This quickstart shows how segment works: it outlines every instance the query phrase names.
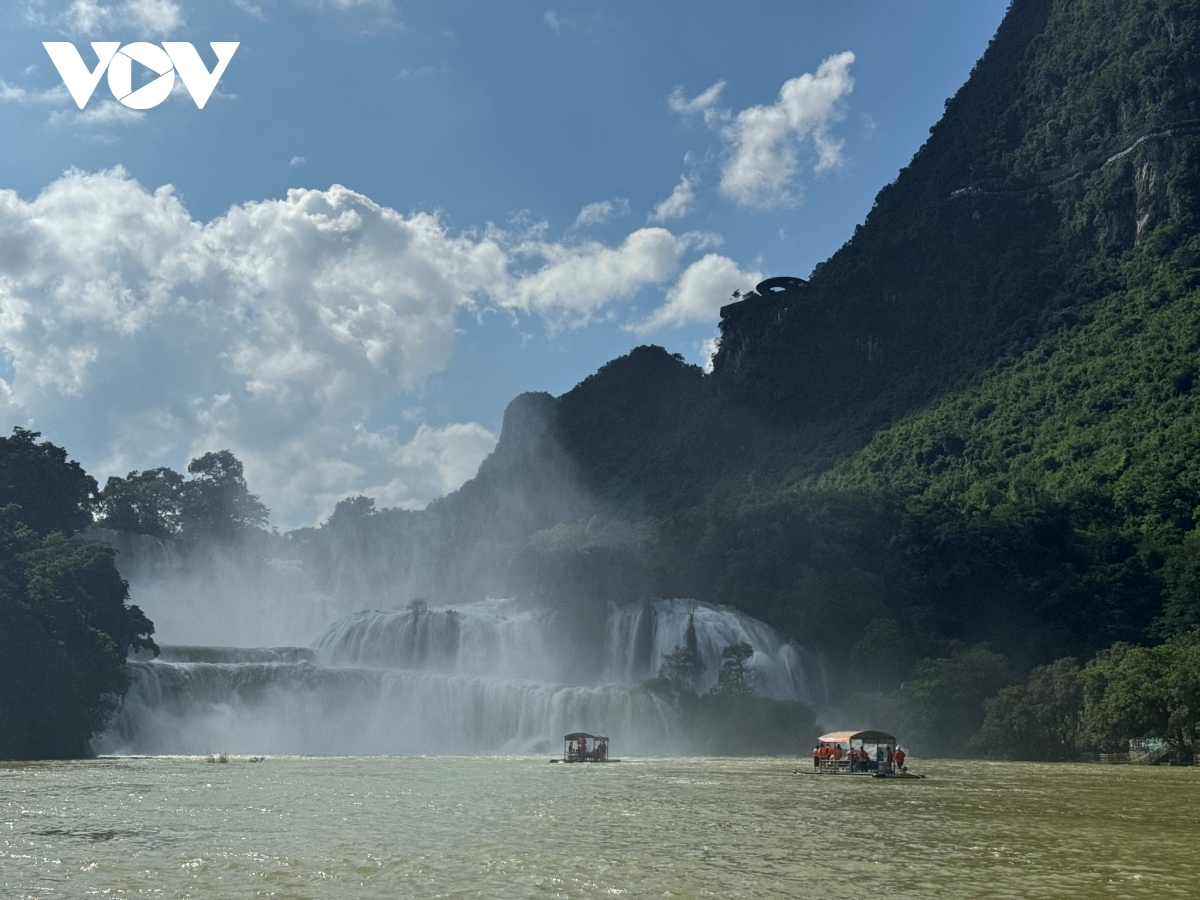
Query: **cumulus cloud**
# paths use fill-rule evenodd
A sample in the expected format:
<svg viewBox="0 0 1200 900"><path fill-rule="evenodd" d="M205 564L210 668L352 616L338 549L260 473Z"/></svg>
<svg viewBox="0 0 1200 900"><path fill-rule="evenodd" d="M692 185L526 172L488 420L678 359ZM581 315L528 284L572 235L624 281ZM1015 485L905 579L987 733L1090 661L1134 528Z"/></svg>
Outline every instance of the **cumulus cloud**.
<svg viewBox="0 0 1200 900"><path fill-rule="evenodd" d="M685 216L691 211L695 197L696 179L685 174L681 176L680 180L670 195L655 206L649 218L650 222L663 222L668 220Z"/></svg>
<svg viewBox="0 0 1200 900"><path fill-rule="evenodd" d="M714 253L710 253L688 266L667 294L665 303L643 322L630 326L630 330L643 334L669 327L677 327L699 321L716 321L721 307L731 302L730 297L734 291L746 291L763 279L761 273L754 271L747 272L740 269L736 263L728 257Z"/></svg>
<svg viewBox="0 0 1200 900"><path fill-rule="evenodd" d="M703 113L716 108L716 104L726 84L725 80L720 80L694 97L688 99L683 91L682 86L677 86L668 97L668 106L672 111L684 115Z"/></svg>
<svg viewBox="0 0 1200 900"><path fill-rule="evenodd" d="M579 228L606 223L616 216L623 216L628 214L630 210L629 199L618 197L611 200L599 201L585 205L580 211L574 223L573 228Z"/></svg>
<svg viewBox="0 0 1200 900"><path fill-rule="evenodd" d="M0 407L7 421L34 427L70 449L99 477L162 464L182 468L190 457L226 447L244 461L249 479L283 527L318 521L341 496L366 491L388 505L418 506L466 481L496 440L481 425L467 422L406 431L367 426L378 409L446 367L454 351L457 315L487 307L540 316L553 328L578 326L605 312L610 303L675 279L688 254L711 248L718 239L698 232L676 235L661 227L638 229L618 243L548 241L542 228L452 233L434 214L400 214L340 185L323 190L290 190L285 198L238 204L206 224L193 218L169 185L151 191L119 169L96 173L68 172L31 200L0 190L0 349L12 374L0 383ZM670 291L662 322L673 322L701 302L687 273Z"/></svg>
<svg viewBox="0 0 1200 900"><path fill-rule="evenodd" d="M677 270L687 250L708 246L718 240L712 235L690 233L678 236L663 228L649 227L633 231L619 246L611 247L592 240L578 245L528 241L517 249L521 255L538 257L545 261L542 267L521 277L502 293L501 304L510 308L540 313L554 327L566 325L577 327L588 323L600 309L615 299L629 297L645 287L667 281Z"/></svg>
<svg viewBox="0 0 1200 900"><path fill-rule="evenodd" d="M251 482L286 525L315 520L322 511L313 499L373 484L409 485L411 493L395 501L422 504L461 478L488 439L478 425L421 432L407 444L386 431L372 435L363 424L384 398L419 385L427 375L445 366L454 347L454 313L485 285L505 279L505 255L494 240L451 236L435 217L421 213L405 217L340 186L324 191L293 190L286 199L242 204L206 225L194 221L169 187L150 192L119 170L91 175L70 172L27 203L10 191L0 192L0 342L14 373L0 400L9 419L47 429L69 447L100 447L86 464L100 475L163 463L182 466L191 455L227 447L244 459Z"/></svg>
<svg viewBox="0 0 1200 900"><path fill-rule="evenodd" d="M477 423L456 423L437 428L422 424L410 441L400 445L360 428L360 436L365 443L375 445L379 453L390 461L398 475L386 482L371 486L362 492L376 499L381 506L414 507L413 497L440 496L456 489L475 475L479 465L495 446L497 437Z"/></svg>
<svg viewBox="0 0 1200 900"><path fill-rule="evenodd" d="M814 170L819 173L836 167L842 163L842 142L831 134L830 126L843 117L843 101L855 84L848 71L855 58L853 53L847 52L827 58L813 74L807 73L784 83L775 104L745 108L720 128L729 153L721 174L720 189L723 194L741 205L759 208L769 208L794 203L797 198L795 181L802 151L809 143L816 155Z"/></svg>

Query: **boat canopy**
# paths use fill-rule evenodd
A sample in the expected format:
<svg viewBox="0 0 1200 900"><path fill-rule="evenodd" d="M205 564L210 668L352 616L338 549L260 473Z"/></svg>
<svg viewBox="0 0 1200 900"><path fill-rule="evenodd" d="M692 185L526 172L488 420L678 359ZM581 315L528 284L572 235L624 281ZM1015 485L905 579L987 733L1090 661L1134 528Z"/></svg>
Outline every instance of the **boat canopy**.
<svg viewBox="0 0 1200 900"><path fill-rule="evenodd" d="M864 743L882 744L896 744L896 737L884 732L875 730L866 730L864 731L847 731L833 732L820 737L819 742L825 744L848 744L852 741L858 740Z"/></svg>
<svg viewBox="0 0 1200 900"><path fill-rule="evenodd" d="M582 732L576 732L565 735L564 741L575 741L581 738L593 740L604 741L608 740L607 736Z"/></svg>

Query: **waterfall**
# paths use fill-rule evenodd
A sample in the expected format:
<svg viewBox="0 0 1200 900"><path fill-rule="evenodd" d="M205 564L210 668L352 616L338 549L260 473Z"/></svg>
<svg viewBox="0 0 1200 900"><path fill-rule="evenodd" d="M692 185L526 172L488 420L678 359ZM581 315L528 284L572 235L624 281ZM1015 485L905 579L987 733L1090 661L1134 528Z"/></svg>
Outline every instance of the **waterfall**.
<svg viewBox="0 0 1200 900"><path fill-rule="evenodd" d="M180 663L130 662L134 682L118 720L94 744L99 753L195 754L217 750L234 753L319 754L559 752L562 734L585 727L610 733L621 752L662 753L672 750L670 711L660 699L639 688L621 685L583 687L420 672L323 667L308 663Z"/></svg>
<svg viewBox="0 0 1200 900"><path fill-rule="evenodd" d="M689 616L695 623L698 651L705 665L702 688L715 682L723 647L742 640L755 648L749 664L758 692L786 699L821 700L821 662L761 622L736 611L676 599L610 607L604 633L604 675L598 684L573 683L569 631L558 612L503 599L436 608L415 603L406 608L357 612L330 625L310 647L249 648L166 646L158 659L129 661L132 684L120 713L93 746L100 753L303 753L326 754L536 752L557 751L563 733L580 730L609 733L615 753L668 753L674 750L673 709L640 685L655 674L664 656L684 642Z"/></svg>
<svg viewBox="0 0 1200 900"><path fill-rule="evenodd" d="M736 610L678 599L659 599L648 603L609 608L606 676L617 681L639 682L656 676L665 656L684 644L689 618L694 622L699 656L705 668L696 689L707 690L716 683L723 649L732 643L745 642L755 650L747 664L757 693L781 699L795 699L811 702L823 701L827 692L823 664L818 655L782 638L771 626Z"/></svg>
<svg viewBox="0 0 1200 900"><path fill-rule="evenodd" d="M555 615L550 609L524 607L510 600L490 600L476 603L434 608L415 605L405 609L357 612L333 624L313 645L321 661L329 665L440 671L450 673L502 676L540 680L556 680L562 669Z"/></svg>

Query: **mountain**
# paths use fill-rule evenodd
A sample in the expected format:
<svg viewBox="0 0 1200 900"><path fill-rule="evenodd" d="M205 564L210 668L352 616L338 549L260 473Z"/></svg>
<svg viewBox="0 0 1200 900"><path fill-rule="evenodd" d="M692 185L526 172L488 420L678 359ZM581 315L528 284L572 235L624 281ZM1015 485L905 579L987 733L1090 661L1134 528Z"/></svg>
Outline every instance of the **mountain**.
<svg viewBox="0 0 1200 900"><path fill-rule="evenodd" d="M1200 290L1200 3L1195 0L1014 0L996 36L911 163L884 189L851 240L806 278L766 283L722 311L720 347L710 376L656 347L638 347L560 397L526 394L509 405L499 445L471 483L420 513L361 508L293 539L329 564L330 582L362 572L366 534L378 579L439 597L527 591L559 600L683 596L736 606L827 652L845 668L848 684L897 682L920 657L945 658L981 641L1018 670L1068 653L1089 654L1119 640L1148 641L1200 623Z"/></svg>

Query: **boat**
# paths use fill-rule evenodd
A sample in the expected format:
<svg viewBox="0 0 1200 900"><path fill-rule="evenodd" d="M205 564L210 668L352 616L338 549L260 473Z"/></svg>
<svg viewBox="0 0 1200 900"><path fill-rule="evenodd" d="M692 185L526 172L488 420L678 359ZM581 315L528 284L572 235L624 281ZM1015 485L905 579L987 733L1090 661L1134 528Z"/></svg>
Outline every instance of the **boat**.
<svg viewBox="0 0 1200 900"><path fill-rule="evenodd" d="M924 775L909 772L906 765L893 762L899 747L896 737L885 732L876 730L832 732L821 736L814 751L812 769L801 768L794 770L793 774L814 775L850 776L913 780L924 779Z"/></svg>
<svg viewBox="0 0 1200 900"><path fill-rule="evenodd" d="M562 758L551 759L550 763L605 763L620 762L621 760L609 756L608 748L609 740L608 736L581 732L573 732L564 736L564 752Z"/></svg>

